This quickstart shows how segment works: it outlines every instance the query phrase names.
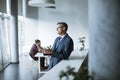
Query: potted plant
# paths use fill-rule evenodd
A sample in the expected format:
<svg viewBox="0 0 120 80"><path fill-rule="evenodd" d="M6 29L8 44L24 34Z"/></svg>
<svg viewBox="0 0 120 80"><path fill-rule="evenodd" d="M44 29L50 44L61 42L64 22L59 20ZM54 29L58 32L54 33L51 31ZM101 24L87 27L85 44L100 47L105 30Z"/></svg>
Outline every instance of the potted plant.
<svg viewBox="0 0 120 80"><path fill-rule="evenodd" d="M78 72L75 72L74 69L76 68L71 68L70 66L67 67L67 71L64 71L62 70L59 75L59 80L63 80L63 76L65 80L66 77L66 80L71 80L70 77L71 76L73 76L73 80L94 80L93 77L93 76L88 75L88 68L84 66L82 66Z"/></svg>
<svg viewBox="0 0 120 80"><path fill-rule="evenodd" d="M93 76L89 75L88 64L88 55L83 62L79 70L77 71L79 72L75 72L74 69L76 68L68 66L66 71L64 71L62 70L59 75L59 80L63 80L63 76L64 78L64 80L66 79L67 80L71 80L70 76L73 76L73 80L94 80Z"/></svg>
<svg viewBox="0 0 120 80"><path fill-rule="evenodd" d="M85 44L85 37L79 37L81 38L77 38L79 39L79 43L81 43L82 47L81 46L80 51L84 50L85 46L84 42Z"/></svg>

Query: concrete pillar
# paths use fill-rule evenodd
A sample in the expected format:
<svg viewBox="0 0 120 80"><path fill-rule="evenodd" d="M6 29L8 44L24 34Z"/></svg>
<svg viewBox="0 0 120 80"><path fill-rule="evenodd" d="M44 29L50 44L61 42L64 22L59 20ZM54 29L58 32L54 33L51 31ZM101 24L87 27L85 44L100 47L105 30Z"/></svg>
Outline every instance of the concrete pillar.
<svg viewBox="0 0 120 80"><path fill-rule="evenodd" d="M10 33L11 37L10 35L11 39L10 38L11 45L10 43L11 47L10 45L11 49L11 62L14 63L18 63L19 61L19 55L18 51L19 53L18 48L18 6L17 8L18 5L17 0L10 0L9 4L10 2L10 10L8 10L12 12L10 12L11 14L11 24L10 28L11 26L10 31Z"/></svg>
<svg viewBox="0 0 120 80"><path fill-rule="evenodd" d="M0 12L5 13L6 13L6 0L0 0Z"/></svg>
<svg viewBox="0 0 120 80"><path fill-rule="evenodd" d="M90 40L89 58L89 72L94 78L94 80L120 80L120 0L89 0L89 28L90 36L89 34Z"/></svg>
<svg viewBox="0 0 120 80"><path fill-rule="evenodd" d="M22 0L23 6L23 17L26 17L26 12L27 4L27 0Z"/></svg>

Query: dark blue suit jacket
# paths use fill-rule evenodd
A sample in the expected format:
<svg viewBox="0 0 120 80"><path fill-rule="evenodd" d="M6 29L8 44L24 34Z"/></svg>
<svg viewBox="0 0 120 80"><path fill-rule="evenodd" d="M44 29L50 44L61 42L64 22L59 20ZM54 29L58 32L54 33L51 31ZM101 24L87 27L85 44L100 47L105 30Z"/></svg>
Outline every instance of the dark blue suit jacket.
<svg viewBox="0 0 120 80"><path fill-rule="evenodd" d="M64 59L68 59L70 55L73 50L74 47L72 46L74 46L73 41L69 35L67 33L65 36L60 42L57 48L57 42L59 41L59 37L56 38L54 44L52 48L52 53L50 61L49 69L50 69L54 66L60 61Z"/></svg>

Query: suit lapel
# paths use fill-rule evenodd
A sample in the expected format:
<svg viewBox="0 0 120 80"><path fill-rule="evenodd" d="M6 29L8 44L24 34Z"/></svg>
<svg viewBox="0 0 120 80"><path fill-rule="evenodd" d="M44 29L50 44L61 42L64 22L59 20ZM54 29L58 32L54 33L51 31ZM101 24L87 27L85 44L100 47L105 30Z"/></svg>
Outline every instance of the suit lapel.
<svg viewBox="0 0 120 80"><path fill-rule="evenodd" d="M61 46L65 43L63 43L65 39L68 35L67 33L64 38L60 41L56 49L60 46Z"/></svg>

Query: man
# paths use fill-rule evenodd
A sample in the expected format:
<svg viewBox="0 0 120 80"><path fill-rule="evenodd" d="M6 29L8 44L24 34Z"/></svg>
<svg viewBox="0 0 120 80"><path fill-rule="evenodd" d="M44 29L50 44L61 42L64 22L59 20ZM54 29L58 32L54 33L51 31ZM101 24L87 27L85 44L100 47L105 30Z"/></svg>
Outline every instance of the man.
<svg viewBox="0 0 120 80"><path fill-rule="evenodd" d="M57 32L60 36L56 38L53 45L52 50L48 49L44 49L44 52L42 53L47 54L51 54L51 57L49 66L49 70L52 68L58 63L62 60L65 59L65 60L69 58L70 55L73 50L73 44L74 46L73 41L71 38L67 33L68 25L64 22L58 22L57 25Z"/></svg>
<svg viewBox="0 0 120 80"><path fill-rule="evenodd" d="M39 53L41 49L40 45L41 47L41 43L40 40L36 39L35 42L35 44L33 44L30 50L29 54L34 61L35 59L35 61L39 59L36 57L35 58L35 53L36 55L38 51Z"/></svg>
<svg viewBox="0 0 120 80"><path fill-rule="evenodd" d="M37 39L35 40L35 44L33 44L30 50L29 54L33 60L37 61L38 59L38 58L34 56L39 52L42 52L43 47L42 49L41 45L41 41ZM41 65L40 63L41 68L44 68L44 63L45 59L46 58L42 57L41 56L40 61Z"/></svg>

